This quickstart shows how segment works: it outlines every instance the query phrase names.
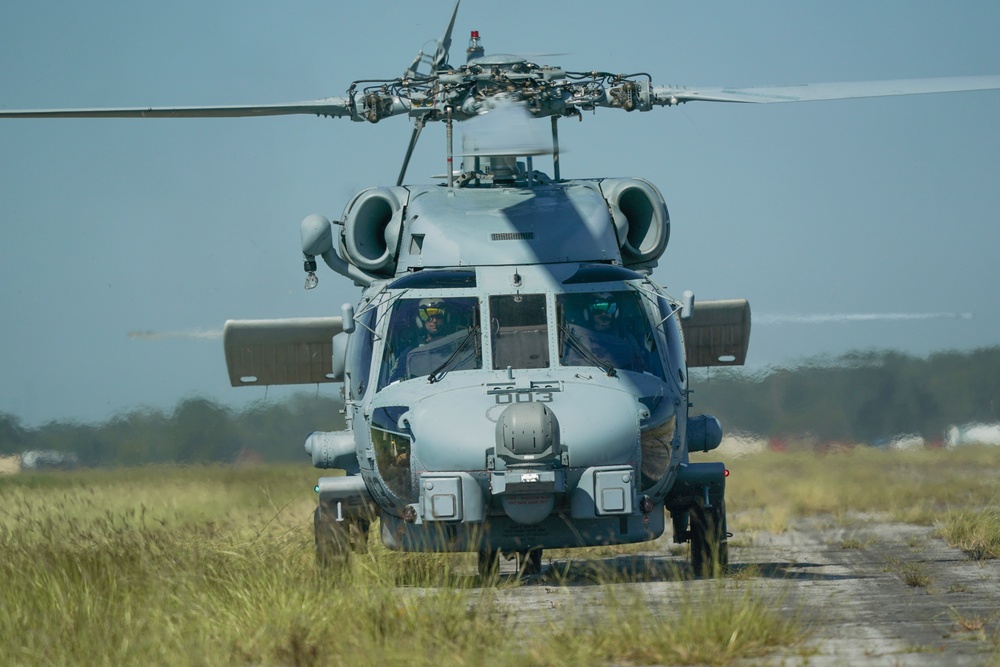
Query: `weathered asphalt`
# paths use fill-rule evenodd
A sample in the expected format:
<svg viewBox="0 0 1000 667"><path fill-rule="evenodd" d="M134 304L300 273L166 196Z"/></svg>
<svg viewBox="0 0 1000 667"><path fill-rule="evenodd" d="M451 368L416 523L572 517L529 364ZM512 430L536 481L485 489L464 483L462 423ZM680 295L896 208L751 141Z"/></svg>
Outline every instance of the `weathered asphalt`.
<svg viewBox="0 0 1000 667"><path fill-rule="evenodd" d="M831 517L798 519L782 534L759 533L749 536L735 535L730 549L731 573L723 585L735 595L742 595L747 588L786 614L793 615L808 629L809 635L801 644L780 649L770 656L745 664L804 665L1000 665L1000 560L977 562L937 537L933 528L899 524L877 516L855 516L838 521ZM694 600L710 591L714 582L692 579L685 554L663 537L642 554L585 560L543 559L543 574L529 578L517 587L501 587L496 594L507 615L527 631L570 614L587 614L597 623L608 606L639 595L649 609L668 615L673 602L682 597ZM604 584L612 573L634 583ZM514 565L511 561L502 565L502 572L511 573Z"/></svg>

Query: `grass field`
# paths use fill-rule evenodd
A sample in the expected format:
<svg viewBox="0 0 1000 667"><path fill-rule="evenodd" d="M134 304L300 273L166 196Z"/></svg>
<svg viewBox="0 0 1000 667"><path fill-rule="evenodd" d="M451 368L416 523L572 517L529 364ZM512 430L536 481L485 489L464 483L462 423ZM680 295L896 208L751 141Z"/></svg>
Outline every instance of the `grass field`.
<svg viewBox="0 0 1000 667"><path fill-rule="evenodd" d="M981 557L1000 558L1000 447L966 447L954 450L934 449L903 452L858 447L836 450L820 455L809 451L764 453L728 461L727 506L740 510L734 524L737 531L767 530L782 533L789 518L795 516L828 514L844 522L859 513L884 513L901 522L923 525L936 525L953 545L970 552L979 550Z"/></svg>
<svg viewBox="0 0 1000 667"><path fill-rule="evenodd" d="M311 519L316 471L306 466L254 468L180 467L19 475L0 479L0 664L30 664L473 665L724 664L798 642L809 632L757 594L748 578L691 582L685 593L658 609L626 592L597 624L572 619L528 633L498 605L494 590L525 585L512 577L484 583L475 575L472 555L392 554L376 544L339 573L318 571L313 555ZM996 450L893 453L854 449L819 456L806 453L763 454L733 461L727 502L742 530L782 530L781 519L803 513L887 512L905 521L937 522L943 535L976 558L997 557L1000 517L997 513Z"/></svg>

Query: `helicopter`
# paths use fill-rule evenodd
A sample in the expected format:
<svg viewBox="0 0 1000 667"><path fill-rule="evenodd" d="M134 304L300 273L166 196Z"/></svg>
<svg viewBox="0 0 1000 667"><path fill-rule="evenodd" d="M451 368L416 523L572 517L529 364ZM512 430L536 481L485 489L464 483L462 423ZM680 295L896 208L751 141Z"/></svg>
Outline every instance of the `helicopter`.
<svg viewBox="0 0 1000 667"><path fill-rule="evenodd" d="M478 551L481 572L494 570L499 552L516 554L526 571L537 571L546 548L645 541L662 535L669 513L676 542L692 542L692 566L700 573L716 571L727 562L723 464L690 462L690 453L714 448L721 439L721 425L713 417L688 415L688 368L743 363L749 338L749 306L743 301L695 303L692 296L672 297L650 278L669 240L669 218L663 198L653 184L634 178L561 179L559 168L558 121L600 109L643 112L693 101L781 102L997 88L998 77L743 89L696 89L654 86L649 76L565 71L513 56L487 55L477 34L472 33L464 65L454 67L449 51L458 2L444 35L432 54L420 54L399 78L353 82L346 96L290 105L8 112L4 116L197 117L304 113L377 123L402 114L414 120L414 130L396 184L364 190L353 197L340 221L311 216L302 222L301 237L308 285L314 285L317 258L363 289L361 301L337 318L226 324L225 345L231 381L237 386L344 381L347 431L312 434L305 445L317 468L343 468L349 475L320 478L314 523L321 562L336 562L365 541L374 516L380 519L382 541L396 549ZM508 117L497 134L504 140L515 123L550 118L551 147L476 145L448 151L446 185L404 185L408 157L428 122L453 126ZM421 341L436 319L448 330L440 342ZM552 152L552 176L534 170L534 159ZM616 340L596 330L596 321L610 318ZM456 156L466 160L461 170L450 168Z"/></svg>

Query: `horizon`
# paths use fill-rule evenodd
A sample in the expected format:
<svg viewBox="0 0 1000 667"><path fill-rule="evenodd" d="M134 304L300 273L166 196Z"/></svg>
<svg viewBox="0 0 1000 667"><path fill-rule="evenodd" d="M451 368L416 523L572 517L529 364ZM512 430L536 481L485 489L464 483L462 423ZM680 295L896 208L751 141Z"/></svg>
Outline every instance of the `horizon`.
<svg viewBox="0 0 1000 667"><path fill-rule="evenodd" d="M899 355L911 361L930 361L933 357L954 355L968 357L1000 350L1000 344L966 350L938 350L924 355L908 353L886 348L880 349L851 350L835 356L820 354L799 360L791 365L776 365L759 368L747 366L706 367L690 369L690 383L696 392L699 383L710 383L714 376L728 379L735 378L747 378L755 382L764 382L770 375L778 373L807 371L823 368L859 368L880 367L878 361L887 356ZM220 401L208 396L195 393L181 397L172 405L141 405L123 406L119 412L104 417L99 421L89 421L69 418L55 417L44 422L28 424L17 414L0 408L0 416L4 415L15 419L20 427L31 430L57 425L84 426L103 426L129 415L139 413L157 413L164 416L172 416L187 401L205 401L232 414L245 414L298 400L323 398L337 404L344 404L339 389L343 383L329 383L320 386L337 388L333 395L320 394L316 385L299 385L284 387L270 387L271 390L282 389L277 397L267 396L236 404Z"/></svg>

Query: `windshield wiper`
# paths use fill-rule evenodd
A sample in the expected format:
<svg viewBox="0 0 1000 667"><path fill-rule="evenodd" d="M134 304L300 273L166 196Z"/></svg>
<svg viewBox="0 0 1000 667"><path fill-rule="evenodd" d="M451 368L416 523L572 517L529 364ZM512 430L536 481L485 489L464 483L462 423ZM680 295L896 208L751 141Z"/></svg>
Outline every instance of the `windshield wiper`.
<svg viewBox="0 0 1000 667"><path fill-rule="evenodd" d="M479 335L480 329L478 324L471 328L467 335L445 361L429 374L428 379L428 383L434 383L440 380L445 370L455 361L459 354L476 335Z"/></svg>
<svg viewBox="0 0 1000 667"><path fill-rule="evenodd" d="M575 350L588 361L605 372L608 377L617 377L617 370L610 364L599 358L568 329L564 324L560 324L560 328L566 338L566 342Z"/></svg>

